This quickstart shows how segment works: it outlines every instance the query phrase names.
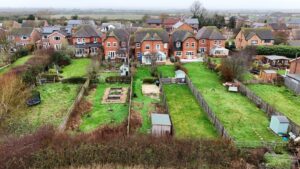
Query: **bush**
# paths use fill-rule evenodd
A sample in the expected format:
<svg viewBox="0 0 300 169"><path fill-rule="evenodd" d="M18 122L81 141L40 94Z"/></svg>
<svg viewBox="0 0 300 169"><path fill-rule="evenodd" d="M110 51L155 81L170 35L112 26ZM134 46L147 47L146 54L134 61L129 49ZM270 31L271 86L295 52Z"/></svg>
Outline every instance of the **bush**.
<svg viewBox="0 0 300 169"><path fill-rule="evenodd" d="M145 78L144 80L143 78L143 83L146 84L153 84L154 83L159 79L155 78Z"/></svg>
<svg viewBox="0 0 300 169"><path fill-rule="evenodd" d="M179 62L175 64L175 70L178 71L176 70L181 70L185 72L187 74L188 74L188 70L180 63Z"/></svg>
<svg viewBox="0 0 300 169"><path fill-rule="evenodd" d="M64 79L60 82L65 83L78 84L82 84L86 82L85 81L87 80L87 78L79 77L73 77L71 78Z"/></svg>
<svg viewBox="0 0 300 169"><path fill-rule="evenodd" d="M71 64L71 60L70 56L65 53L65 52L60 51L58 52L54 52L52 56L52 61L56 64L60 66L65 66Z"/></svg>
<svg viewBox="0 0 300 169"><path fill-rule="evenodd" d="M109 77L108 77L105 79L106 83L123 83L130 84L131 82L131 77L125 76L111 76Z"/></svg>
<svg viewBox="0 0 300 169"><path fill-rule="evenodd" d="M297 52L300 57L300 49L299 47L295 47L282 45L275 45L273 46L258 46L256 49L258 55L276 55L285 56L291 58L295 58Z"/></svg>

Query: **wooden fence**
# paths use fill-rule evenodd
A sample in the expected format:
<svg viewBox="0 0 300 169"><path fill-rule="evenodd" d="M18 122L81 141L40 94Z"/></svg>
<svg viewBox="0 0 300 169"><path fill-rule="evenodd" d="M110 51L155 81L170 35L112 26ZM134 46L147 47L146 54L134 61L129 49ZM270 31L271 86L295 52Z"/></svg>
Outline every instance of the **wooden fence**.
<svg viewBox="0 0 300 169"><path fill-rule="evenodd" d="M186 81L189 88L191 92L192 92L196 99L198 103L206 113L209 119L215 127L217 130L220 136L228 140L230 140L234 141L234 140L228 133L221 122L216 116L212 109L209 106L205 100L203 96L199 91L193 84L191 80L186 75Z"/></svg>
<svg viewBox="0 0 300 169"><path fill-rule="evenodd" d="M255 105L266 113L270 120L271 116L276 115L285 116L284 114L278 111L272 106L266 102L264 101L247 87L242 83L236 80L234 82L239 84L239 92L244 95L248 97ZM290 129L293 133L297 135L300 134L300 126L295 123L290 119L289 118L290 124Z"/></svg>
<svg viewBox="0 0 300 169"><path fill-rule="evenodd" d="M128 118L127 133L129 136L130 134L130 122L131 116L132 102L133 87L133 76L131 76L131 82L129 90L128 94L129 92L129 107L128 112L129 110Z"/></svg>
<svg viewBox="0 0 300 169"><path fill-rule="evenodd" d="M66 116L65 116L63 121L59 127L59 131L65 131L68 123L72 114L73 113L75 108L76 108L77 104L79 104L83 97L86 91L88 91L88 90L90 83L90 78L87 78L86 82L83 84L75 100L69 108L67 112Z"/></svg>

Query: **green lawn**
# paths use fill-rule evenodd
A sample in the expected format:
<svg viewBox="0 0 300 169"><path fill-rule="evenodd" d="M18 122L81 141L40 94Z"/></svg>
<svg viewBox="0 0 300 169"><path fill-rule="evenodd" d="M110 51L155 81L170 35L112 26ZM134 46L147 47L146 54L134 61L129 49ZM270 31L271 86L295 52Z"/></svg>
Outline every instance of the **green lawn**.
<svg viewBox="0 0 300 169"><path fill-rule="evenodd" d="M106 88L113 87L129 87L129 84L112 84L100 83L95 90L90 92L89 96L87 98L93 105L92 107L92 111L87 114L82 118L82 122L80 126L80 130L84 132L89 132L98 128L104 125L116 125L120 124L125 121L128 116L128 103L124 104L102 104L102 99Z"/></svg>
<svg viewBox="0 0 300 169"><path fill-rule="evenodd" d="M133 90L136 96L132 99L133 103L133 109L141 114L143 122L141 128L138 130L142 133L147 133L151 128L150 115L154 109L153 105L150 105L154 103L159 103L159 101L158 99L154 99L143 95L142 93L142 89L143 79L151 77L150 68L148 67L141 67L139 68L138 68L136 73L134 77Z"/></svg>
<svg viewBox="0 0 300 169"><path fill-rule="evenodd" d="M83 77L87 75L88 69L89 64L90 66L91 60L92 59L86 58L83 58L79 59L73 59L71 64L67 66L66 66L62 69L63 73L62 74L63 78L79 77Z"/></svg>
<svg viewBox="0 0 300 169"><path fill-rule="evenodd" d="M269 121L266 115L249 100L244 96L238 93L229 93L226 89L222 84L217 73L211 71L205 67L203 63L192 63L184 65L189 71L189 75L193 83L202 93L207 102L216 114L216 115L221 121L231 136L237 141L279 141L280 139L268 129Z"/></svg>
<svg viewBox="0 0 300 169"><path fill-rule="evenodd" d="M172 65L164 65L162 66L158 66L158 72L162 74L162 77L175 77L175 67Z"/></svg>
<svg viewBox="0 0 300 169"><path fill-rule="evenodd" d="M7 72L13 68L24 64L33 56L31 55L26 56L22 57L17 60L12 64L9 66L5 68L0 70L0 74L6 73Z"/></svg>
<svg viewBox="0 0 300 169"><path fill-rule="evenodd" d="M286 71L287 70L277 70L277 73L281 75L285 75Z"/></svg>
<svg viewBox="0 0 300 169"><path fill-rule="evenodd" d="M47 84L42 86L37 87L37 89L41 94L42 104L35 106L26 108L26 109L21 111L20 118L10 124L12 129L16 134L20 134L34 131L38 128L44 125L49 124L58 127L62 122L69 108L72 104L76 97L77 93L78 85L68 84L56 83L51 84Z"/></svg>
<svg viewBox="0 0 300 169"><path fill-rule="evenodd" d="M300 125L300 96L295 95L295 94L284 86L280 87L272 85L256 84L255 84L248 85L249 88L265 101L267 102L275 108L280 112L284 114L292 120L299 125Z"/></svg>
<svg viewBox="0 0 300 169"><path fill-rule="evenodd" d="M205 113L199 105L187 86L185 85L164 85L164 91L167 97L167 100L171 117L175 130L175 136L179 138L217 138L218 136L217 132Z"/></svg>

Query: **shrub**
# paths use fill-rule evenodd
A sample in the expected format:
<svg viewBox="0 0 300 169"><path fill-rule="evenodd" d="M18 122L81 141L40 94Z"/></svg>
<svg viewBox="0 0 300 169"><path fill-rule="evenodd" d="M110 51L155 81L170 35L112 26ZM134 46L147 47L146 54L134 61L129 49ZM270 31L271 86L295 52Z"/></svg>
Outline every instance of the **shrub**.
<svg viewBox="0 0 300 169"><path fill-rule="evenodd" d="M130 84L131 82L131 77L125 76L111 76L109 77L108 77L105 79L106 83L123 83Z"/></svg>
<svg viewBox="0 0 300 169"><path fill-rule="evenodd" d="M81 84L85 83L85 82L87 79L83 77L73 77L65 79L64 79L60 82L64 83L79 84Z"/></svg>
<svg viewBox="0 0 300 169"><path fill-rule="evenodd" d="M181 70L185 72L187 74L188 74L188 70L179 62L175 64L175 70Z"/></svg>
<svg viewBox="0 0 300 169"><path fill-rule="evenodd" d="M242 82L245 72L246 74L247 68L246 64L245 66L245 60L241 57L237 57L239 58L229 58L223 59L220 68L219 67L221 76L224 81L232 81L235 79L241 80Z"/></svg>
<svg viewBox="0 0 300 169"><path fill-rule="evenodd" d="M256 49L258 55L276 55L285 56L291 58L295 58L297 52L300 57L300 49L299 47L295 47L282 45L275 45L273 46L258 46Z"/></svg>
<svg viewBox="0 0 300 169"><path fill-rule="evenodd" d="M58 52L54 52L52 56L52 61L56 64L60 66L65 66L71 64L71 60L70 56L66 54L67 53L60 51L56 51Z"/></svg>

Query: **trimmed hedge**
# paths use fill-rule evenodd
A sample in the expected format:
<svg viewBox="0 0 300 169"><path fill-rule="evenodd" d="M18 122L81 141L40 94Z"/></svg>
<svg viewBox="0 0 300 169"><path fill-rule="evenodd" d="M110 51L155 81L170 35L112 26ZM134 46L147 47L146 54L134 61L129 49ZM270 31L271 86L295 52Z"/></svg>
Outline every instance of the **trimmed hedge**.
<svg viewBox="0 0 300 169"><path fill-rule="evenodd" d="M258 55L276 55L285 56L291 58L295 58L297 52L300 57L300 48L300 47L296 47L281 45L275 45L273 46L258 46L256 49Z"/></svg>
<svg viewBox="0 0 300 169"><path fill-rule="evenodd" d="M73 77L71 78L64 79L60 82L65 83L78 84L82 84L86 82L85 81L87 80L87 78L79 77Z"/></svg>
<svg viewBox="0 0 300 169"><path fill-rule="evenodd" d="M108 77L105 79L106 83L121 83L130 84L131 82L131 77L127 76L111 76L109 77Z"/></svg>

